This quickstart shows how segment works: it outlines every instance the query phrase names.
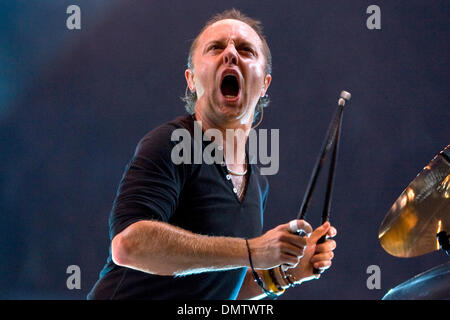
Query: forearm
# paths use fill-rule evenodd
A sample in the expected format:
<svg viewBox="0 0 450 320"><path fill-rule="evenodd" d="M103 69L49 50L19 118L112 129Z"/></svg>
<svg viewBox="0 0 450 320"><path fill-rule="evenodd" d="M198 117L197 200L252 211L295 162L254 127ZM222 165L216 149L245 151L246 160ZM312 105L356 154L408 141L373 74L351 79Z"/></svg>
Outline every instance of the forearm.
<svg viewBox="0 0 450 320"><path fill-rule="evenodd" d="M247 266L248 260L246 247L244 239L227 237L213 237L196 234L163 222L151 221L140 221L131 225L114 238L112 244L113 259L116 264L149 273L163 275L179 275L197 273L207 271L227 270Z"/></svg>
<svg viewBox="0 0 450 320"><path fill-rule="evenodd" d="M249 269L248 267L247 272L237 298L239 300L259 300L264 298L268 296L263 292L261 288L254 280L254 278L252 272L250 268ZM261 278L261 271L257 271Z"/></svg>

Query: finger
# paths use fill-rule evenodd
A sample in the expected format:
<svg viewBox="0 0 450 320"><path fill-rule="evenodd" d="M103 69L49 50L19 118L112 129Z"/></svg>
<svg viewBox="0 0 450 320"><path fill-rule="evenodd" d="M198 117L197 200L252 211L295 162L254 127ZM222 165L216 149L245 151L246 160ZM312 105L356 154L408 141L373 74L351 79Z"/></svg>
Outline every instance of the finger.
<svg viewBox="0 0 450 320"><path fill-rule="evenodd" d="M298 232L302 231L308 236L310 235L313 230L310 224L304 220L300 220L296 219L291 221L287 224L288 230L290 232L294 234L298 234Z"/></svg>
<svg viewBox="0 0 450 320"><path fill-rule="evenodd" d="M336 227L335 229L332 225L329 230L327 235L329 236L327 237L331 237L329 238L336 236L337 232Z"/></svg>
<svg viewBox="0 0 450 320"><path fill-rule="evenodd" d="M313 264L313 267L320 270L324 271L331 267L332 263L331 261L321 261Z"/></svg>
<svg viewBox="0 0 450 320"><path fill-rule="evenodd" d="M333 251L336 247L336 242L333 240L326 240L325 242L317 245L315 249L315 253L320 253L324 252Z"/></svg>
<svg viewBox="0 0 450 320"><path fill-rule="evenodd" d="M317 242L322 236L326 235L330 228L330 223L327 221L319 227L313 231L310 237L310 241L314 243L318 243Z"/></svg>
<svg viewBox="0 0 450 320"><path fill-rule="evenodd" d="M283 253L282 252L281 257L282 264L286 265L290 268L291 268L297 265L299 261L299 259L297 256L285 253Z"/></svg>
<svg viewBox="0 0 450 320"><path fill-rule="evenodd" d="M297 220L297 226L298 230L303 230L306 234L309 237L313 230L313 229L309 223L304 220Z"/></svg>
<svg viewBox="0 0 450 320"><path fill-rule="evenodd" d="M314 255L311 259L310 262L314 264L314 263L330 261L334 258L334 253L331 251L327 252L326 252Z"/></svg>
<svg viewBox="0 0 450 320"><path fill-rule="evenodd" d="M282 242L286 242L291 244L297 247L301 248L305 248L307 245L307 238L305 237L301 237L297 235L286 232L285 233L284 232L280 238L280 239Z"/></svg>
<svg viewBox="0 0 450 320"><path fill-rule="evenodd" d="M284 253L295 257L298 258L302 257L304 253L304 251L303 247L298 247L289 243L283 243L281 249L282 253Z"/></svg>

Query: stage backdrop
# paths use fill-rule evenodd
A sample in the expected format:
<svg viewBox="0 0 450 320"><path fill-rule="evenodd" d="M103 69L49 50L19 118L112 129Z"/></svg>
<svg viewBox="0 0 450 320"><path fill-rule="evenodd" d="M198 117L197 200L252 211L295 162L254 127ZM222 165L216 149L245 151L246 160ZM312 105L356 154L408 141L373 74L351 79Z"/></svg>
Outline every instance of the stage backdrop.
<svg viewBox="0 0 450 320"><path fill-rule="evenodd" d="M106 260L108 251L108 215L123 171L141 137L160 124L185 113L181 98L185 90L184 70L191 41L211 15L233 7L261 20L273 55L273 80L269 90L271 104L266 110L261 128L280 130L280 165L278 174L269 177L270 193L264 223L265 230L293 219L296 215L340 91L345 89L353 94L344 116L331 219L338 232L333 266L321 278L290 290L279 299L380 299L391 288L422 272L448 261L441 251L410 259L397 258L385 253L378 241L378 228L385 215L399 195L429 161L450 142L449 71L449 30L450 10L448 1L376 1L380 11L380 29L368 29L367 21L374 23L366 11L372 1L229 1L225 3L208 1L81 1L21 1L0 3L0 227L0 299L85 299ZM315 227L319 226L323 191L321 186L315 194L308 220ZM81 288L69 290L67 267L77 265L81 272ZM377 265L381 272L380 288L369 289L367 268ZM66 11L71 4L80 8L80 29L69 29L78 23Z"/></svg>

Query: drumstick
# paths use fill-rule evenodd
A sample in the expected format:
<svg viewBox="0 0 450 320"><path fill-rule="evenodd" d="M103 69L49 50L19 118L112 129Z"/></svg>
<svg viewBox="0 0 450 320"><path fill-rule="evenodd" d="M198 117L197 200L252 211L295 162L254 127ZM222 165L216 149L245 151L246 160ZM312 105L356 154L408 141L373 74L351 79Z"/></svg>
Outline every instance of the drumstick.
<svg viewBox="0 0 450 320"><path fill-rule="evenodd" d="M330 123L326 137L323 143L321 153L317 159L302 203L298 215L297 219L305 219L307 210L309 206L318 176L326 158L327 154L334 143L327 184L326 196L324 204L324 208L322 214L322 224L329 220L332 194L333 190L335 171L339 146L340 131L342 122L343 109L346 101L347 101L351 98L351 94L345 91L342 91L338 103L338 108L334 117ZM326 234L318 240L317 244L323 243L326 239ZM314 268L314 274L319 274L324 271L318 269ZM302 236L299 232L298 234Z"/></svg>
<svg viewBox="0 0 450 320"><path fill-rule="evenodd" d="M341 97L338 102L338 108L334 117L330 123L326 136L323 142L322 148L319 156L316 161L315 165L312 172L310 180L301 205L297 219L305 219L307 210L309 206L318 176L326 158L326 156L330 149L336 136L336 132L338 127L340 128L340 124L342 120L343 107L345 106L345 101L348 101L351 97L350 93L343 91L341 93Z"/></svg>

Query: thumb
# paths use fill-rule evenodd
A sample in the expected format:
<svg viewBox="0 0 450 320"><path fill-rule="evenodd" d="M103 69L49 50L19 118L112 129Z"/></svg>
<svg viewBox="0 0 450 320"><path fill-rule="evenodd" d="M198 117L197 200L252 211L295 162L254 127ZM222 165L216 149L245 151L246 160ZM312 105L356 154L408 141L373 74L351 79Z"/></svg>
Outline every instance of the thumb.
<svg viewBox="0 0 450 320"><path fill-rule="evenodd" d="M313 243L317 243L318 240L323 236L327 234L331 226L329 222L327 220L326 222L316 229L313 232L310 237L310 241Z"/></svg>

